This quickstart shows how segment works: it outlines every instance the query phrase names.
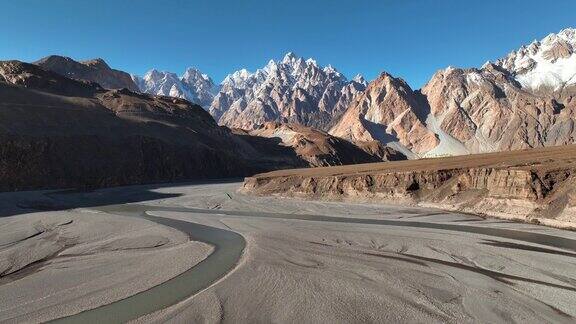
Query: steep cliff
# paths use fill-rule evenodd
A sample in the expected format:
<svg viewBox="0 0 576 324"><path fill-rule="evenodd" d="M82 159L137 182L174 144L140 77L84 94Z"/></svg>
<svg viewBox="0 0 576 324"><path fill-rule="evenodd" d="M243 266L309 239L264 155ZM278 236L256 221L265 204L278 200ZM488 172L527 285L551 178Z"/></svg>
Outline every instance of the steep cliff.
<svg viewBox="0 0 576 324"><path fill-rule="evenodd" d="M437 207L445 209L561 226L576 226L576 145L454 157L324 168L309 170L286 170L257 175L246 179L242 190L248 193L260 195L280 195L311 198L346 199L375 202L416 204Z"/></svg>

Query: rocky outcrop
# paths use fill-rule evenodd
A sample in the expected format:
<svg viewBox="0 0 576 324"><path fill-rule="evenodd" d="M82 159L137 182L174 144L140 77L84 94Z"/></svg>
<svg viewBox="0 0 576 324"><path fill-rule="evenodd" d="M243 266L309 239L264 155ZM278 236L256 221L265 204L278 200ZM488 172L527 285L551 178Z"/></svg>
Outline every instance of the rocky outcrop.
<svg viewBox="0 0 576 324"><path fill-rule="evenodd" d="M110 68L104 60L100 59L96 59L79 62L67 57L53 55L44 58L34 63L46 70L57 73L72 79L88 81L94 82L107 89L120 89L125 88L135 92L139 90L136 84L132 81L131 77L128 73Z"/></svg>
<svg viewBox="0 0 576 324"><path fill-rule="evenodd" d="M296 124L283 124L272 122L267 122L260 127L246 133L252 136L277 140L278 144L292 149L299 158L306 162L307 166L327 166L342 165L395 160L404 160L405 156L389 148L383 146L377 142L363 142L355 144L339 138L334 137L324 132L308 127Z"/></svg>
<svg viewBox="0 0 576 324"><path fill-rule="evenodd" d="M526 90L509 72L494 64L487 64L481 69L448 69L438 72L424 88L422 92L427 98L431 108L430 113L427 118L428 124L441 137L440 146L428 153L428 156L447 154L453 155L458 154L489 152L558 145L573 143L576 138L574 126L575 107L571 97L564 100L549 93L533 93Z"/></svg>
<svg viewBox="0 0 576 324"><path fill-rule="evenodd" d="M419 95L412 90L404 80L393 77L386 73L382 73L377 79L370 83L366 90L357 97L337 124L328 132L332 135L353 141L378 141L385 145L390 145L404 153L411 156L429 151L438 145L438 140L433 132L426 128L423 118L427 112L427 105L420 100Z"/></svg>
<svg viewBox="0 0 576 324"><path fill-rule="evenodd" d="M558 226L576 226L576 216L573 212L576 206L576 145L555 147L487 154L375 164L314 169L312 173L308 170L295 170L279 171L253 176L245 180L243 191L259 195L277 195L310 198L346 199L375 202L416 204L498 217L537 222Z"/></svg>
<svg viewBox="0 0 576 324"><path fill-rule="evenodd" d="M248 129L255 129L265 122L272 121L286 123L297 123L326 131L343 113L355 96L365 89L365 79L358 77L349 82L344 76L331 66L321 67L312 59L305 60L289 52L281 61L271 61L263 68L251 73L246 70L241 70L227 76L221 84L221 89L215 97L210 109L211 113L220 124L235 128Z"/></svg>

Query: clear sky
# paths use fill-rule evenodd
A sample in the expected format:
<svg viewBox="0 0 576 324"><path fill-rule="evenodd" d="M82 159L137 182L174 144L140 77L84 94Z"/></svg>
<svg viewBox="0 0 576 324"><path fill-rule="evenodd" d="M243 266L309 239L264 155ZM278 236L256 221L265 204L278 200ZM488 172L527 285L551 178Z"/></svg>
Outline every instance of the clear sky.
<svg viewBox="0 0 576 324"><path fill-rule="evenodd" d="M498 58L523 44L568 27L576 27L576 0L570 0L327 0L139 0L98 0L94 1L72 0L0 0L2 15L0 22L0 59L15 59L33 61L50 54L58 54L80 59L103 57L112 67L140 75L152 68L180 73L188 66L196 67L219 82L229 73L244 67L252 71L264 65L271 58L280 59L288 50L306 58L313 57L322 65L331 64L350 78L359 72L371 80L383 70L404 78L415 88L421 87L435 71L449 65L463 67L481 66L485 61Z"/></svg>

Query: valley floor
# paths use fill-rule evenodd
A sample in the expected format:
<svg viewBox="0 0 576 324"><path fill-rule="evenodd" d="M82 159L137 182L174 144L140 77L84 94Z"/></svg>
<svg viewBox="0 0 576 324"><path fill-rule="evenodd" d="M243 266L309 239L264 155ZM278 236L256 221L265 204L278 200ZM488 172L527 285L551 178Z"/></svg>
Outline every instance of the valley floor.
<svg viewBox="0 0 576 324"><path fill-rule="evenodd" d="M166 322L248 323L261 322L307 323L378 322L522 322L527 323L574 322L576 314L576 233L556 229L422 208L336 202L307 201L276 197L253 197L236 193L242 184L233 182L163 186L138 186L108 189L85 193L71 192L4 193L0 197L0 265L0 320L10 322L35 322L75 315L62 320L72 322L111 321Z"/></svg>

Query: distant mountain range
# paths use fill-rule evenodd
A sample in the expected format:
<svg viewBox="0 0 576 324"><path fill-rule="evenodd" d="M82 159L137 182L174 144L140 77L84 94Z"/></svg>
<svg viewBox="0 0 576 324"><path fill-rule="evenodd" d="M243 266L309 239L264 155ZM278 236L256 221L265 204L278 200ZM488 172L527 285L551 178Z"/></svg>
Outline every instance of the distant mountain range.
<svg viewBox="0 0 576 324"><path fill-rule="evenodd" d="M241 70L227 76L221 84L220 91L215 97L210 107L211 114L223 125L236 128L253 129L268 121L297 123L316 128L326 130L342 115L356 94L364 90L367 82L359 75L350 82L332 66L320 67L313 58L305 60L292 53L287 53L281 61L269 61L267 65L253 73Z"/></svg>
<svg viewBox="0 0 576 324"><path fill-rule="evenodd" d="M152 70L143 77L132 76L130 81L123 72L112 70L100 60L75 64L68 59L58 64L47 64L55 58L44 59L36 64L70 77L98 82L106 88L124 87L132 89L136 86L140 92L182 98L205 107L220 125L252 131L269 122L298 124L326 131L332 135L359 144L377 141L412 158L468 154L573 143L576 137L575 113L576 105L576 30L566 29L518 49L494 62L488 62L482 67L464 69L449 67L436 73L422 89L414 90L404 81L385 72L368 84L360 75L349 81L332 66L319 66L313 58L305 60L290 52L279 61L271 60L262 68L252 72L243 69L230 74L217 86L209 76L195 69L187 69L183 75Z"/></svg>
<svg viewBox="0 0 576 324"><path fill-rule="evenodd" d="M331 66L321 67L312 59L305 60L292 53L287 53L281 61L270 60L264 67L252 73L244 69L229 74L217 87L211 78L195 69L190 68L181 76L168 72L150 71L143 77L131 76L142 92L158 95L166 95L183 98L207 108L220 124L235 128L254 129L268 121L298 123L304 125L326 130L341 116L357 93L363 91L368 83L359 75L350 81Z"/></svg>
<svg viewBox="0 0 576 324"><path fill-rule="evenodd" d="M132 75L132 79L138 87L140 92L156 95L168 96L181 98L204 107L208 107L212 102L219 88L214 83L210 77L193 68L188 68L181 77L171 72L161 72L154 69L145 74L144 77Z"/></svg>

